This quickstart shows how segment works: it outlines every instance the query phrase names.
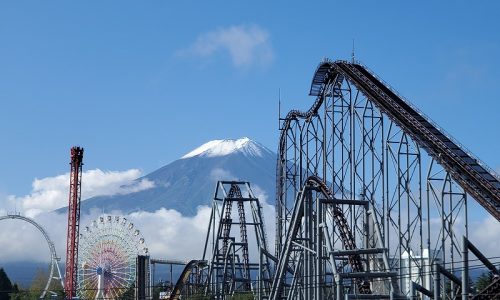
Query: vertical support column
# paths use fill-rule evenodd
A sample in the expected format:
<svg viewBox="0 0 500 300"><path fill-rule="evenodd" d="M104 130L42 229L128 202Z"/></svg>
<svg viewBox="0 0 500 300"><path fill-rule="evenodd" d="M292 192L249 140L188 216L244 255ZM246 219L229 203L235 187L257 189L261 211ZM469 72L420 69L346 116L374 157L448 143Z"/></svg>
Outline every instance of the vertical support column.
<svg viewBox="0 0 500 300"><path fill-rule="evenodd" d="M305 191L304 220L304 228L305 238L303 242L303 248L301 251L303 254L304 259L303 266L303 281L305 288L303 292L305 300L312 300L314 284L314 280L312 272L312 264L313 264L310 245L312 245L311 241L312 237L312 214L313 216L312 207L312 193L310 189L308 189Z"/></svg>
<svg viewBox="0 0 500 300"><path fill-rule="evenodd" d="M259 247L259 264L258 271L259 269L257 280L257 299L260 300L262 299L262 282L263 278L262 273L263 273L262 262L263 258L262 255L262 247Z"/></svg>
<svg viewBox="0 0 500 300"><path fill-rule="evenodd" d="M322 289L324 281L323 268L324 264L323 259L323 239L322 228L321 224L323 223L323 212L322 207L323 205L321 199L316 199L316 242L316 278L315 282L316 294L316 299L323 299L323 293Z"/></svg>
<svg viewBox="0 0 500 300"><path fill-rule="evenodd" d="M463 235L462 244L462 264L463 262L462 269L462 300L468 300L469 292L469 272L468 267L469 269L468 262L468 242L467 238Z"/></svg>
<svg viewBox="0 0 500 300"><path fill-rule="evenodd" d="M364 206L363 225L364 234L363 238L364 238L363 244L364 242L364 249L368 249L371 248L370 245L370 232L369 223L370 215L369 206L368 204ZM371 267L370 264L370 254L366 254L365 257L366 264L365 269L366 272L370 272ZM375 213L372 209L371 214Z"/></svg>
<svg viewBox="0 0 500 300"><path fill-rule="evenodd" d="M155 268L156 264L152 261L151 264L151 281L152 289L154 289L155 281ZM172 285L172 282L171 283Z"/></svg>
<svg viewBox="0 0 500 300"><path fill-rule="evenodd" d="M434 280L434 300L438 300L441 299L440 296L441 292L440 287L440 278L441 274L439 268L439 266L436 262L433 266Z"/></svg>
<svg viewBox="0 0 500 300"><path fill-rule="evenodd" d="M174 265L170 264L170 281L172 285L173 283L173 266Z"/></svg>
<svg viewBox="0 0 500 300"><path fill-rule="evenodd" d="M336 299L343 299L343 280L339 273L338 275L337 273L336 277L337 287Z"/></svg>
<svg viewBox="0 0 500 300"><path fill-rule="evenodd" d="M144 300L150 297L149 288L150 284L149 275L149 256L139 255L136 259L136 278L135 287L136 285L135 294L135 298L138 300Z"/></svg>
<svg viewBox="0 0 500 300"><path fill-rule="evenodd" d="M467 219L467 195L463 189L454 181L450 174L440 166L434 158L430 162L427 178L427 246L429 249L429 261L438 262L453 274L456 269L456 264L464 261L463 255L463 249L457 252L456 249L460 249L460 242L455 234L457 230L467 233L468 220ZM462 297L454 292L454 287L463 285L452 281L450 283L451 288L442 290L442 296ZM434 218L440 220L439 224L433 224L429 221ZM438 232L436 236L432 237L430 232ZM431 244L435 244L435 248L431 250ZM447 282L448 278L444 278L444 282ZM463 288L460 293L464 293ZM442 285L447 286L447 283Z"/></svg>

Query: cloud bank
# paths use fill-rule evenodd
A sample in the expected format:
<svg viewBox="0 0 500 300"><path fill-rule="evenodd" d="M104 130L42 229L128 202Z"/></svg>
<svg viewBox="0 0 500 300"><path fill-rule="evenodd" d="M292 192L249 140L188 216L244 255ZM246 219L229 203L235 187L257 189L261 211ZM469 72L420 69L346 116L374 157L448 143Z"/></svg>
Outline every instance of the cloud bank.
<svg viewBox="0 0 500 300"><path fill-rule="evenodd" d="M68 205L69 183L69 172L62 175L33 180L32 189L30 194L22 196L16 196L12 195L8 196L5 202L4 209L12 211L19 210L27 217L34 217L41 213L51 211ZM86 199L96 196L123 194L132 193L151 188L155 185L153 182L146 179L134 180L142 175L140 171L136 169L132 169L124 171L103 171L99 169L84 171L82 175L85 179L82 183L82 194Z"/></svg>

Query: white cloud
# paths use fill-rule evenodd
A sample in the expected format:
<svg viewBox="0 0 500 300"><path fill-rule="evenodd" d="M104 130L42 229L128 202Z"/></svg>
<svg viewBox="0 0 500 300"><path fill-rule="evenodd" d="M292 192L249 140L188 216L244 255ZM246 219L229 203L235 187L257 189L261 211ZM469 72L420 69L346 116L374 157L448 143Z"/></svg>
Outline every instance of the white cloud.
<svg viewBox="0 0 500 300"><path fill-rule="evenodd" d="M233 65L237 67L244 67L256 64L261 65L267 65L273 61L274 57L269 34L266 30L256 25L247 26L241 25L218 29L206 33L199 36L192 46L181 53L203 57L208 57L220 52L225 52L230 55Z"/></svg>
<svg viewBox="0 0 500 300"><path fill-rule="evenodd" d="M267 203L268 196L263 189L262 189L257 185L251 185L252 190L254 194L259 200L262 207L262 211L264 224L267 236L267 241L268 251L274 254L275 242L275 238L276 222L275 217L276 219L276 214L274 205Z"/></svg>
<svg viewBox="0 0 500 300"><path fill-rule="evenodd" d="M201 257L210 216L211 208L207 206L199 206L197 213L194 217L185 217L177 211L163 208L155 212L134 212L127 217L135 222L137 228L141 230L142 234L145 239L152 257L185 260L197 259Z"/></svg>
<svg viewBox="0 0 500 300"><path fill-rule="evenodd" d="M232 175L230 171L220 168L215 168L211 170L209 174L209 178L214 182L214 186L219 180L237 180L236 176Z"/></svg>
<svg viewBox="0 0 500 300"><path fill-rule="evenodd" d="M32 189L31 194L19 197L11 195L7 197L7 203L13 211L14 207L28 217L33 217L41 213L67 206L69 193L69 173L53 177L48 177L40 179L35 179L32 185ZM103 171L99 169L85 171L82 175L82 198L85 199L96 196L122 194L126 194L152 188L154 183L146 179L134 180L141 176L141 172L136 169L132 169L124 171Z"/></svg>
<svg viewBox="0 0 500 300"><path fill-rule="evenodd" d="M487 257L494 257L498 256L498 252L500 248L500 223L493 216L489 215L484 219L477 222L473 222L469 228L471 228L469 232L469 240Z"/></svg>

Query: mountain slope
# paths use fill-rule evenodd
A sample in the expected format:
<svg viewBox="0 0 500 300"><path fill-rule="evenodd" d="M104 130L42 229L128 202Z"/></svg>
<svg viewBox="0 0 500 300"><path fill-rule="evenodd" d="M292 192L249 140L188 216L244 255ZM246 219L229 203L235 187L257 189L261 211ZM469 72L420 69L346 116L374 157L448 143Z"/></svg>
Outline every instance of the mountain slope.
<svg viewBox="0 0 500 300"><path fill-rule="evenodd" d="M198 205L210 205L213 196L215 185L218 180L243 180L251 182L254 193L264 192L268 198L274 198L275 188L275 174L276 154L258 143L246 138L234 140L218 140L209 142L188 153L180 159L146 175L136 180L146 179L155 183L152 188L124 195L101 196L82 201L81 206L82 212L87 212L94 208L108 212L119 209L123 213L128 213L136 211L155 211L163 207L176 210L185 215L195 215Z"/></svg>

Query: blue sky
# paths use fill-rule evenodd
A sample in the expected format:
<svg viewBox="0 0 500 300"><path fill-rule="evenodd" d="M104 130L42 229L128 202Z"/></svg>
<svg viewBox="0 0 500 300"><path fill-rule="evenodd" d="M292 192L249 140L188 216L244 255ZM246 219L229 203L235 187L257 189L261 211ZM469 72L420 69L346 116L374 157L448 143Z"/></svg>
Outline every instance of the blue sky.
<svg viewBox="0 0 500 300"><path fill-rule="evenodd" d="M283 110L309 107L313 99L307 96L312 74L321 58L349 59L354 38L356 56L494 169L500 169L498 133L500 103L500 33L500 5L492 1L473 3L469 1L438 2L361 2L335 1L291 3L287 1L203 1L5 1L0 3L0 128L0 195L22 195L30 192L33 179L58 175L69 171L69 149L73 144L85 147L85 169L122 170L136 168L146 173L170 162L209 140L247 136L276 151L278 138L278 89L281 89Z"/></svg>

